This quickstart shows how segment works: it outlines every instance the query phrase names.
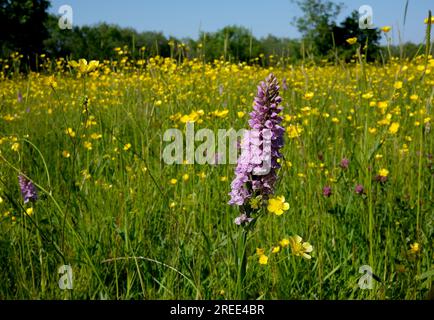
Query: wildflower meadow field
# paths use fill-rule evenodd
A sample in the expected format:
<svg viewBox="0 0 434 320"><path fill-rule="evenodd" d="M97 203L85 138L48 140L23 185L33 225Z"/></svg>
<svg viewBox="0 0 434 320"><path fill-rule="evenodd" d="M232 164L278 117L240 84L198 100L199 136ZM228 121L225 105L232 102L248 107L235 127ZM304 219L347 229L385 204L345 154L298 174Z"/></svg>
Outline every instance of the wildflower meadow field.
<svg viewBox="0 0 434 320"><path fill-rule="evenodd" d="M117 48L119 59L108 61L50 59L43 55L39 57L39 69L25 74L19 72L21 57L17 52L0 64L0 299L425 299L431 295L434 270L433 257L434 180L432 110L434 91L434 58L422 47L420 54L412 59L390 58L387 63L369 63L364 60L362 45L354 44L354 59L347 63L342 61L289 63L279 58L270 66L262 66L260 58L253 64L228 62L223 59L204 63L201 58L178 60L168 58L132 59L127 48ZM269 130L271 166L262 176L255 171L261 162L244 149L246 139L238 140L239 162L229 163L227 149L203 148L204 140L217 144L218 130L260 130L249 142L265 155L265 130ZM182 146L171 150L176 161L168 162L163 155L175 140ZM195 139L186 150L188 126L194 127ZM167 139L167 129L181 134ZM209 161L197 164L198 153ZM205 140L196 133L207 128Z"/></svg>

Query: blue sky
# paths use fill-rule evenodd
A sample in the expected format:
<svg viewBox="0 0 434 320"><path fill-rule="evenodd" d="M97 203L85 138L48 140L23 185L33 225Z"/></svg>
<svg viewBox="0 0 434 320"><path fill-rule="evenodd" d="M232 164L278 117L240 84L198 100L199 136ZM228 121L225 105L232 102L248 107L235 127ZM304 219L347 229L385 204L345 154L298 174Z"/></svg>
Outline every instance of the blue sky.
<svg viewBox="0 0 434 320"><path fill-rule="evenodd" d="M64 4L70 5L73 9L73 25L90 25L100 22L114 23L124 27L131 27L139 31L161 31L166 35L172 35L179 38L188 37L197 38L199 31L215 31L227 25L233 24L245 26L251 30L255 36L262 37L270 34L292 38L296 38L300 36L295 27L290 24L294 17L302 15L298 7L289 0L120 0L52 0L50 12L57 14L59 7ZM434 12L434 0L410 0L405 28L403 24L404 9L406 0L343 0L345 7L339 19L339 22L352 11L357 10L362 5L370 5L373 9L374 26L389 25L393 27L392 35L395 43L398 43L398 29L401 34L401 38L405 41L422 42L424 38L424 26L423 21L430 9Z"/></svg>

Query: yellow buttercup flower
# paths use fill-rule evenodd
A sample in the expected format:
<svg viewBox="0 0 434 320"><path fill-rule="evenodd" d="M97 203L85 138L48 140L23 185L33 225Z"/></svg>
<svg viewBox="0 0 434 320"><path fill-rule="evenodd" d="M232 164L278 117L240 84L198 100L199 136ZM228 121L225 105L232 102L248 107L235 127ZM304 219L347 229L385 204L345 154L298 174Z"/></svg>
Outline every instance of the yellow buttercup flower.
<svg viewBox="0 0 434 320"><path fill-rule="evenodd" d="M357 37L354 37L346 39L346 42L351 45L354 45L357 41Z"/></svg>
<svg viewBox="0 0 434 320"><path fill-rule="evenodd" d="M303 131L303 130L302 126L298 125L290 125L286 128L286 132L287 132L289 138L292 139L299 137Z"/></svg>
<svg viewBox="0 0 434 320"><path fill-rule="evenodd" d="M385 125L390 125L392 117L392 114L388 113L385 118L377 122L380 125L387 126Z"/></svg>
<svg viewBox="0 0 434 320"><path fill-rule="evenodd" d="M74 138L76 134L72 128L67 128L65 131L66 134L73 138L73 136Z"/></svg>
<svg viewBox="0 0 434 320"><path fill-rule="evenodd" d="M396 134L398 132L400 125L399 123L395 122L393 123L392 123L388 130L390 134Z"/></svg>
<svg viewBox="0 0 434 320"><path fill-rule="evenodd" d="M403 82L401 81L396 81L398 82L395 82L394 87L396 90L397 88L397 90L402 88L403 84Z"/></svg>
<svg viewBox="0 0 434 320"><path fill-rule="evenodd" d="M260 255L264 255L265 251L263 248L256 248L256 254L260 256Z"/></svg>
<svg viewBox="0 0 434 320"><path fill-rule="evenodd" d="M94 133L92 133L90 137L92 138L90 139L97 140L98 140L102 138L102 134Z"/></svg>
<svg viewBox="0 0 434 320"><path fill-rule="evenodd" d="M391 32L389 31L393 28L390 26L384 26L380 29L385 33Z"/></svg>
<svg viewBox="0 0 434 320"><path fill-rule="evenodd" d="M276 253L280 252L280 246L276 246L272 248L272 253Z"/></svg>
<svg viewBox="0 0 434 320"><path fill-rule="evenodd" d="M431 19L430 24L434 24L434 16L432 16ZM430 19L426 18L424 20L425 25L426 24L430 23L429 22L428 20Z"/></svg>
<svg viewBox="0 0 434 320"><path fill-rule="evenodd" d="M312 92L309 92L305 93L304 97L306 100L310 100L314 97L314 93Z"/></svg>
<svg viewBox="0 0 434 320"><path fill-rule="evenodd" d="M398 151L402 154L407 154L409 151L409 149L407 144L403 144L402 149L401 149Z"/></svg>
<svg viewBox="0 0 434 320"><path fill-rule="evenodd" d="M82 144L84 144L85 149L90 150L88 151L92 150L93 146L92 148L92 143L88 141L86 141Z"/></svg>
<svg viewBox="0 0 434 320"><path fill-rule="evenodd" d="M224 118L228 115L229 111L230 110L226 109L221 111L219 110L217 110L211 113L213 115L216 117L220 118Z"/></svg>
<svg viewBox="0 0 434 320"><path fill-rule="evenodd" d="M410 244L410 248L409 253L412 254L416 254L420 252L421 248L420 244L416 242L412 244Z"/></svg>
<svg viewBox="0 0 434 320"><path fill-rule="evenodd" d="M387 109L388 105L388 102L386 101L379 101L377 104L378 108L383 109Z"/></svg>
<svg viewBox="0 0 434 320"><path fill-rule="evenodd" d="M27 216L29 216L33 215L33 209L31 206L29 209L28 207L25 211Z"/></svg>
<svg viewBox="0 0 434 320"><path fill-rule="evenodd" d="M389 171L387 169L383 168L378 171L378 175L381 177L388 177L389 173Z"/></svg>
<svg viewBox="0 0 434 320"><path fill-rule="evenodd" d="M285 200L284 196L277 196L279 197L272 198L268 200L268 204L267 208L270 213L273 213L277 215L282 215L285 210L286 212L289 208L289 205Z"/></svg>
<svg viewBox="0 0 434 320"><path fill-rule="evenodd" d="M75 60L69 62L69 65L72 67L76 69L81 73L88 73L93 71L98 68L99 64L99 61L93 60L92 60L88 63L86 59L79 59L79 61L78 62L74 61Z"/></svg>
<svg viewBox="0 0 434 320"><path fill-rule="evenodd" d="M268 257L265 255L260 255L259 259L259 263L262 265L264 265L268 264Z"/></svg>
<svg viewBox="0 0 434 320"><path fill-rule="evenodd" d="M207 176L205 172L203 171L197 174L197 176L201 179L205 179Z"/></svg>
<svg viewBox="0 0 434 320"><path fill-rule="evenodd" d="M289 244L291 248L292 254L296 256L301 256L306 259L311 259L311 255L307 254L312 252L313 250L313 246L308 242L303 242L302 238L300 236L297 235L289 237Z"/></svg>
<svg viewBox="0 0 434 320"><path fill-rule="evenodd" d="M53 88L57 88L58 85L56 81L54 76L52 75L47 78L46 77L46 82L47 86L49 86Z"/></svg>
<svg viewBox="0 0 434 320"><path fill-rule="evenodd" d="M16 142L12 144L11 149L16 152L18 152L20 147L20 144L17 142Z"/></svg>
<svg viewBox="0 0 434 320"><path fill-rule="evenodd" d="M15 117L9 114L8 114L4 116L3 117L4 120L9 122L14 120L15 118Z"/></svg>
<svg viewBox="0 0 434 320"><path fill-rule="evenodd" d="M279 242L279 243L282 248L283 248L287 247L290 243L289 239L285 238L283 239Z"/></svg>
<svg viewBox="0 0 434 320"><path fill-rule="evenodd" d="M369 92L364 94L363 93L362 98L368 100L372 98L373 97L373 93L371 92Z"/></svg>

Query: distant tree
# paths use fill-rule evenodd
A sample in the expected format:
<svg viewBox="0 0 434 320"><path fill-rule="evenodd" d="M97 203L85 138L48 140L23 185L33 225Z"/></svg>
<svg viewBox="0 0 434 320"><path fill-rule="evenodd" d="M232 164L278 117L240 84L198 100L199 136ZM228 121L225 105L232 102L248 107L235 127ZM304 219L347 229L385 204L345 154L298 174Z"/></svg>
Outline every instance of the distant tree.
<svg viewBox="0 0 434 320"><path fill-rule="evenodd" d="M343 4L338 4L328 0L292 0L292 2L296 3L304 14L300 17L295 18L294 24L302 35L303 36L303 40L314 54L319 55L326 55L333 47L332 29L336 26L335 20L343 8Z"/></svg>
<svg viewBox="0 0 434 320"><path fill-rule="evenodd" d="M59 16L46 14L49 4L48 0L0 0L0 56L7 56L13 51L20 51L29 61L31 66L35 65L34 55L44 52L54 58L61 57L95 59L102 60L119 58L118 53L113 49L119 47L131 57L136 58L142 57L147 58L157 55L179 59L199 57L209 61L223 57L228 61L237 62L242 61L251 62L262 53L266 56L259 61L264 64L275 63L282 57L292 63L297 62L306 51L321 59L336 52L346 60L351 59L357 47L349 45L345 40L356 36L364 54L364 46L368 44L367 58L371 61L381 57L381 49L379 45L380 30L361 30L358 25L358 14L355 10L337 26L336 19L342 8L342 4L337 4L329 0L291 0L299 6L304 15L295 19L294 23L303 36L302 41L269 35L260 39L253 36L249 29L239 26L228 26L215 32L202 32L197 40L186 38L181 41L173 37L167 38L163 33L154 31L138 32L133 29L105 23L89 26L74 26L72 30L62 30L58 25ZM394 56L412 57L418 52L418 46L409 43L390 48ZM275 59L270 59L271 54Z"/></svg>
<svg viewBox="0 0 434 320"><path fill-rule="evenodd" d="M75 57L81 56L85 50L85 46L83 41L80 27L74 26L72 30L65 29L63 30L58 27L58 17L50 14L45 24L47 29L49 33L49 37L44 41L44 51L53 57L70 57L75 55Z"/></svg>
<svg viewBox="0 0 434 320"><path fill-rule="evenodd" d="M407 42L400 45L394 45L390 46L390 49L392 56L406 58L412 59L413 58L418 54L424 53L424 45L421 44L419 45L409 42ZM383 52L387 52L387 48L383 48Z"/></svg>
<svg viewBox="0 0 434 320"><path fill-rule="evenodd" d="M151 56L159 55L165 57L170 57L170 49L167 38L165 37L163 33L159 32L151 31L145 32L138 34L137 41L138 47L146 47L146 55ZM177 42L179 40L173 39Z"/></svg>
<svg viewBox="0 0 434 320"><path fill-rule="evenodd" d="M56 57L61 56L68 56L74 59L82 58L103 60L106 59L117 58L117 53L113 50L118 47L123 48L128 46L129 55L137 58L142 56L140 49L145 47L145 57L154 56L158 54L167 57L169 56L170 52L168 41L162 33L158 32L145 32L139 33L135 30L130 28L122 28L116 25L102 23L92 26L75 27L71 30L61 30L57 25L57 16L50 16L46 23L50 36L44 43L46 52L51 55Z"/></svg>
<svg viewBox="0 0 434 320"><path fill-rule="evenodd" d="M300 41L292 39L284 38L277 37L272 35L268 35L268 36L259 40L260 44L263 49L266 56L268 57L271 55L276 56L276 58L282 57L287 58L292 62L294 62L301 58L300 47Z"/></svg>
<svg viewBox="0 0 434 320"><path fill-rule="evenodd" d="M208 33L202 32L200 35L200 40L204 47L206 60L210 60L217 59L224 56L228 60L247 61L258 56L262 50L260 43L247 28L236 26L228 26L213 33Z"/></svg>
<svg viewBox="0 0 434 320"><path fill-rule="evenodd" d="M46 0L0 0L0 49L3 56L8 54L12 51L18 51L21 53L33 63L35 54L42 52L43 48L43 42L49 35L45 23L48 16L47 11L50 3Z"/></svg>
<svg viewBox="0 0 434 320"><path fill-rule="evenodd" d="M362 47L361 53L367 53L367 61L373 61L379 59L379 51L380 49L379 42L381 38L381 31L378 29L363 29L359 28L359 15L357 11L353 11L339 26L335 26L332 31L334 36L334 39L338 53L347 61L351 59L354 52L353 47L345 41L349 38L357 38L358 42Z"/></svg>

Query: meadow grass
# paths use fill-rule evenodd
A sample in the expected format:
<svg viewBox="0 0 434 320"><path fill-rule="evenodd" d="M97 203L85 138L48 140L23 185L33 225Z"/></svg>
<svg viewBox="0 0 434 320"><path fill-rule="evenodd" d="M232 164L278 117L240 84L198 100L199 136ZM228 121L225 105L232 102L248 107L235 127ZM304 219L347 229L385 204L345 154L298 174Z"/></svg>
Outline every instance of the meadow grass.
<svg viewBox="0 0 434 320"><path fill-rule="evenodd" d="M179 62L158 57L145 61L131 61L125 56L114 62L106 61L93 70L68 67L65 60L53 61L43 58L41 72L22 75L13 71L18 56L3 71L0 83L0 299L275 299L424 299L432 288L433 266L433 188L434 180L432 124L432 100L434 93L434 58L421 55L412 61L393 59L386 65L367 64L362 61L352 63L256 66L218 61L206 64L198 60ZM276 195L283 195L291 207L281 217L268 213L266 207L253 232L248 233L246 277L239 288L239 241L244 231L233 223L239 208L227 205L234 165L166 165L162 159L164 131L170 128L184 129L186 121L194 121L195 129L245 129L257 85L272 72L280 82L286 136ZM292 255L290 247L281 247L279 253L270 252L283 239L296 234L313 245L312 260ZM37 184L39 200L24 205L17 178L21 173ZM381 282L374 281L372 290L361 290L358 285L362 265L370 265ZM60 290L58 268L69 263L73 271L73 290ZM269 259L265 266L258 262L257 248L262 248ZM324 186L331 186L331 196L322 195ZM343 158L349 159L348 169L340 165ZM363 192L354 192L357 184L363 185Z"/></svg>

